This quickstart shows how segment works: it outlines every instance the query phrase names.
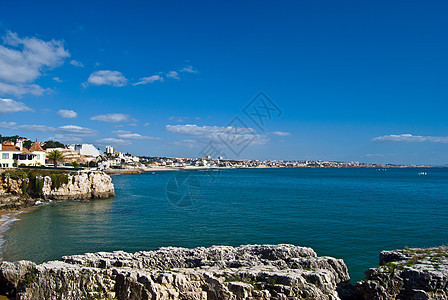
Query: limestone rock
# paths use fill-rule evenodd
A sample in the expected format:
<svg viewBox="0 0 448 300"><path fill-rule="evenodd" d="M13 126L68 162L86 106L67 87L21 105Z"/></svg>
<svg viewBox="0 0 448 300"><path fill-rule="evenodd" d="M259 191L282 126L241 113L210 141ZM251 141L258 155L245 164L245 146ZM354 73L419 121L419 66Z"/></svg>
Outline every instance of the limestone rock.
<svg viewBox="0 0 448 300"><path fill-rule="evenodd" d="M84 200L94 198L106 198L114 196L114 187L110 176L102 172L81 172L75 175L68 175L68 182L63 184L57 188L52 188L52 179L49 175L44 178L44 184L42 190L43 199L64 200Z"/></svg>
<svg viewBox="0 0 448 300"><path fill-rule="evenodd" d="M103 252L63 257L61 261L55 261L31 266L23 272L22 262L11 263L5 262L0 265L0 281L2 286L9 286L11 291L10 295L15 294L18 299L73 299L96 298L139 299L340 299L336 290L339 285L350 281L346 266L342 260L329 257L318 257L312 249L290 245L246 245L241 247L215 246L208 248L201 247L193 249L167 247L152 251L143 251L132 254L121 251L109 253Z"/></svg>
<svg viewBox="0 0 448 300"><path fill-rule="evenodd" d="M383 251L380 255L380 266L376 268L372 268L366 271L366 280L356 283L356 290L366 299L448 299L448 250L447 246L443 246L432 248L415 248L391 251Z"/></svg>

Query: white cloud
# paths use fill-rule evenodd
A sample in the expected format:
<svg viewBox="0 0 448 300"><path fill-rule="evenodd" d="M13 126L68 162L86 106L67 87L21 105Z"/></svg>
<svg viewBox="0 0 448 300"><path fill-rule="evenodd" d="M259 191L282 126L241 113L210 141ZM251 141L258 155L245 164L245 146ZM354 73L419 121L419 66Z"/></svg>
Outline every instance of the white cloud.
<svg viewBox="0 0 448 300"><path fill-rule="evenodd" d="M77 117L77 113L75 111L71 110L60 110L56 113L63 118L75 118Z"/></svg>
<svg viewBox="0 0 448 300"><path fill-rule="evenodd" d="M154 75L147 77L140 78L139 81L133 84L134 86L146 84L155 82L157 81L162 82L164 81L164 77L173 79L180 80L179 72L180 73L198 73L198 71L194 69L193 68L192 66L188 66L178 70L173 70L166 73L161 72L157 75Z"/></svg>
<svg viewBox="0 0 448 300"><path fill-rule="evenodd" d="M97 135L98 131L88 128L82 127L75 125L66 125L58 127L52 127L44 125L19 125L14 122L0 122L0 128L3 128L15 130L35 132L50 132L75 136L82 137L93 136Z"/></svg>
<svg viewBox="0 0 448 300"><path fill-rule="evenodd" d="M42 95L46 92L51 92L51 89L45 89L35 84L11 84L3 82L0 81L0 95L5 94L19 96L26 94L30 94L38 96Z"/></svg>
<svg viewBox="0 0 448 300"><path fill-rule="evenodd" d="M5 113L23 112L26 111L34 111L23 103L15 101L11 99L6 99L0 98L0 114Z"/></svg>
<svg viewBox="0 0 448 300"><path fill-rule="evenodd" d="M116 135L117 135L117 137L122 139L141 140L158 140L159 138L152 137L148 136L144 136L139 134L123 130L121 130L117 131L111 132Z"/></svg>
<svg viewBox="0 0 448 300"><path fill-rule="evenodd" d="M106 138L98 140L95 142L101 145L128 145L131 143L128 141L123 139L113 138Z"/></svg>
<svg viewBox="0 0 448 300"><path fill-rule="evenodd" d="M198 148L199 144L200 145L197 140L182 140L180 141L176 141L172 143L173 145L178 146L189 148Z"/></svg>
<svg viewBox="0 0 448 300"><path fill-rule="evenodd" d="M288 136L292 134L288 132L286 132L278 131L275 131L271 133L278 136Z"/></svg>
<svg viewBox="0 0 448 300"><path fill-rule="evenodd" d="M102 85L108 85L117 87L121 87L127 85L128 80L126 79L122 73L118 71L104 70L99 70L101 71L96 71L91 74L88 79L87 83L93 85L97 86Z"/></svg>
<svg viewBox="0 0 448 300"><path fill-rule="evenodd" d="M444 143L448 143L448 136L446 137L440 136L442 137L432 136L418 136L410 134L401 134L397 135L388 135L377 137L372 139L373 142L405 142L409 143L414 142L425 142Z"/></svg>
<svg viewBox="0 0 448 300"><path fill-rule="evenodd" d="M180 72L194 73L198 73L198 71L192 68L194 67L190 66L192 65L185 67L180 70Z"/></svg>
<svg viewBox="0 0 448 300"><path fill-rule="evenodd" d="M193 135L202 135L218 133L222 133L226 131L235 129L242 133L252 133L255 131L251 128L244 128L229 126L219 127L221 126L200 126L187 124L185 125L167 125L166 130L176 134Z"/></svg>
<svg viewBox="0 0 448 300"><path fill-rule="evenodd" d="M382 154L367 154L364 156L370 158L373 157L384 157L384 155Z"/></svg>
<svg viewBox="0 0 448 300"><path fill-rule="evenodd" d="M63 42L54 40L46 41L32 37L21 38L15 33L9 31L3 38L3 45L0 45L0 93L5 94L21 95L29 93L41 95L46 90L37 85L31 85L44 71L55 68L63 64L65 59L70 56L69 52L64 48Z"/></svg>
<svg viewBox="0 0 448 300"><path fill-rule="evenodd" d="M84 142L83 138L75 136L69 135L57 134L53 136L48 138L48 140L50 140L62 142L70 144L80 144Z"/></svg>
<svg viewBox="0 0 448 300"><path fill-rule="evenodd" d="M56 128L55 131L58 132L67 133L80 135L87 136L91 136L96 135L97 131L92 129L82 127L74 125L66 125Z"/></svg>
<svg viewBox="0 0 448 300"><path fill-rule="evenodd" d="M78 67L84 67L83 63L80 62L75 60L71 60L70 63L72 65Z"/></svg>
<svg viewBox="0 0 448 300"><path fill-rule="evenodd" d="M59 83L64 82L58 77L53 77L53 80Z"/></svg>
<svg viewBox="0 0 448 300"><path fill-rule="evenodd" d="M130 116L125 114L114 113L110 113L112 114L99 115L91 117L90 119L93 120L105 122L115 123L116 122L126 122L130 120Z"/></svg>
<svg viewBox="0 0 448 300"><path fill-rule="evenodd" d="M234 126L201 126L186 124L188 125L168 125L164 128L168 131L177 134L197 136L203 141L214 141L220 143L224 141L228 141L230 143L238 143L249 140L251 144L256 144L261 145L270 142L266 135L260 135L256 134L254 129L250 128L246 128Z"/></svg>
<svg viewBox="0 0 448 300"><path fill-rule="evenodd" d="M177 75L179 75L177 71L169 71L166 75L167 78L170 78L179 80L181 78Z"/></svg>
<svg viewBox="0 0 448 300"><path fill-rule="evenodd" d="M152 75L152 76L140 78L140 81L136 83L133 84L134 86L139 85L141 85L155 82L157 81L162 82L165 80L159 75Z"/></svg>

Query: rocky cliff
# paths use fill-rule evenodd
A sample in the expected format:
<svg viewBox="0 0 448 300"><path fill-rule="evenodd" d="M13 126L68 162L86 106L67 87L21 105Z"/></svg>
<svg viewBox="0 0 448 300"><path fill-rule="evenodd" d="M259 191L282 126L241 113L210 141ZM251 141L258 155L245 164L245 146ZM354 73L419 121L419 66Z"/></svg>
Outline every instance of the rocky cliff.
<svg viewBox="0 0 448 300"><path fill-rule="evenodd" d="M92 172L86 171L63 173L53 173L49 171L41 172L32 170L27 172L23 171L4 172L1 177L0 188L0 209L15 209L33 205L38 199L51 200L85 200L93 198L105 198L114 196L114 187L110 176L102 172Z"/></svg>
<svg viewBox="0 0 448 300"><path fill-rule="evenodd" d="M53 261L37 265L29 261L5 262L0 263L0 294L21 299L367 299L448 299L448 262L447 247L385 251L380 254L380 266L366 271L366 280L357 283L355 288L348 283L349 277L345 263L341 260L329 257L318 257L312 249L285 244L283 245L247 245L238 247L218 246L191 249L168 247L152 251L143 251L132 254L121 251L93 253L63 257L61 261Z"/></svg>
<svg viewBox="0 0 448 300"><path fill-rule="evenodd" d="M155 251L139 252L132 254L120 251L111 253L97 253L63 257L61 261L54 261L37 265L28 261L13 262L3 262L0 267L0 292L22 299L95 299L99 298L136 299L340 299L337 291L338 287L349 281L349 277L346 265L342 260L329 257L318 257L312 249L290 245L247 245L238 247L218 246L191 249L167 247Z"/></svg>
<svg viewBox="0 0 448 300"><path fill-rule="evenodd" d="M432 248L415 248L391 251L383 251L380 255L380 266L376 268L371 268L365 272L366 280L356 283L356 289L364 299L448 299L448 250L447 246L443 246Z"/></svg>

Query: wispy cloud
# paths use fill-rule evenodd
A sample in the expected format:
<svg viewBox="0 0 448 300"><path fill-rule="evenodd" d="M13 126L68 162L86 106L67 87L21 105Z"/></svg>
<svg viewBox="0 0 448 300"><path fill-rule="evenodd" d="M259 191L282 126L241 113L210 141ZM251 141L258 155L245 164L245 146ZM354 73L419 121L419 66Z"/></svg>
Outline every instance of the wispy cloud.
<svg viewBox="0 0 448 300"><path fill-rule="evenodd" d="M288 132L277 131L272 132L273 135L282 136L288 136L292 134Z"/></svg>
<svg viewBox="0 0 448 300"><path fill-rule="evenodd" d="M220 143L224 140L231 141L240 141L250 139L252 145L256 144L261 145L270 142L266 135L260 135L256 134L254 128L245 128L233 126L201 126L186 124L188 125L166 125L165 129L170 132L177 134L187 135L194 136L198 136L203 141L214 141Z"/></svg>
<svg viewBox="0 0 448 300"><path fill-rule="evenodd" d="M99 133L97 131L89 128L82 127L75 125L66 125L57 127L53 127L44 125L32 124L34 125L19 125L14 122L0 122L0 128L2 128L21 131L38 132L54 133L66 135L74 137L82 137L95 136Z"/></svg>
<svg viewBox="0 0 448 300"><path fill-rule="evenodd" d="M24 84L16 83L12 84L3 82L0 81L0 95L10 95L21 96L25 94L31 94L36 96L40 96L44 94L45 93L49 93L52 91L49 88L45 89L40 86L36 84Z"/></svg>
<svg viewBox="0 0 448 300"><path fill-rule="evenodd" d="M21 38L15 33L8 31L3 38L3 45L0 45L0 94L9 94L19 96L25 94L41 95L48 90L32 83L41 76L42 72L55 68L63 64L65 59L70 56L69 52L64 48L63 42L54 40L46 41L32 37L27 37Z"/></svg>
<svg viewBox="0 0 448 300"><path fill-rule="evenodd" d="M84 64L80 62L75 60L71 60L69 63L74 66L79 67L84 67Z"/></svg>
<svg viewBox="0 0 448 300"><path fill-rule="evenodd" d="M58 77L53 77L52 79L56 82L60 83L64 82Z"/></svg>
<svg viewBox="0 0 448 300"><path fill-rule="evenodd" d="M177 79L178 80L180 79L179 74L177 71L169 71L166 75L167 78Z"/></svg>
<svg viewBox="0 0 448 300"><path fill-rule="evenodd" d="M131 144L131 142L127 140L116 138L102 138L104 139L97 140L96 143L102 145L127 145Z"/></svg>
<svg viewBox="0 0 448 300"><path fill-rule="evenodd" d="M117 135L117 137L122 139L139 140L158 140L159 138L147 136L145 136L135 133L131 133L133 132L122 130L117 131L111 132L116 135Z"/></svg>
<svg viewBox="0 0 448 300"><path fill-rule="evenodd" d="M183 147L190 148L198 148L200 144L199 144L197 140L185 139L187 140L183 140L172 142L173 145Z"/></svg>
<svg viewBox="0 0 448 300"><path fill-rule="evenodd" d="M71 110L62 110L62 109L57 112L57 113L60 117L65 118L75 118L77 117L77 113L75 111Z"/></svg>
<svg viewBox="0 0 448 300"><path fill-rule="evenodd" d="M157 81L162 82L166 81L163 79L172 79L179 80L181 79L180 74L181 73L198 73L197 69L196 71L192 66L188 66L178 70L172 70L165 73L166 72L161 72L156 75L154 75L147 77L143 77L139 79L139 81L133 84L134 86L147 84L150 83L156 82Z"/></svg>
<svg viewBox="0 0 448 300"><path fill-rule="evenodd" d="M423 142L444 143L448 143L448 135L447 137L441 136L421 136L409 134L400 134L398 135L387 135L376 137L371 140L374 142L404 142L408 143Z"/></svg>
<svg viewBox="0 0 448 300"><path fill-rule="evenodd" d="M112 123L121 122L126 122L130 121L130 116L126 114L115 113L111 113L109 114L99 115L91 117L90 119L93 120L99 121Z"/></svg>
<svg viewBox="0 0 448 300"><path fill-rule="evenodd" d="M370 158L375 157L383 157L386 155L380 154L367 154L364 156Z"/></svg>
<svg viewBox="0 0 448 300"><path fill-rule="evenodd" d="M55 134L55 135L48 138L48 140L58 141L64 143L71 144L71 143L75 144L79 144L83 143L83 138L76 136L71 135Z"/></svg>
<svg viewBox="0 0 448 300"><path fill-rule="evenodd" d="M182 72L193 73L198 73L197 69L196 71L191 65L186 67L185 67L178 71Z"/></svg>
<svg viewBox="0 0 448 300"><path fill-rule="evenodd" d="M164 81L164 78L159 75L152 75L152 76L140 78L140 80L136 83L133 84L134 86L139 85L145 84L152 83L157 81L162 82Z"/></svg>
<svg viewBox="0 0 448 300"><path fill-rule="evenodd" d="M128 81L126 77L120 72L119 71L103 70L99 70L101 71L96 71L91 74L88 79L87 83L82 84L85 86L90 85L100 86L98 85L108 85L117 87L121 87L127 85Z"/></svg>
<svg viewBox="0 0 448 300"><path fill-rule="evenodd" d="M9 113L21 112L28 111L34 111L26 105L24 103L15 101L11 99L6 99L0 98L0 114Z"/></svg>

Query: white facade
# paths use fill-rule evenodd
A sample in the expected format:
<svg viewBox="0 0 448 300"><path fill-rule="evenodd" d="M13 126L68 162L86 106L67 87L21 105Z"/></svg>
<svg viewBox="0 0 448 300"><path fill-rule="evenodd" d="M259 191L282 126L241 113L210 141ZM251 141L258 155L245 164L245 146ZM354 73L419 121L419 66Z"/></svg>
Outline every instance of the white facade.
<svg viewBox="0 0 448 300"><path fill-rule="evenodd" d="M93 145L91 144L82 144L80 145L74 145L74 149L79 152L80 155L97 157L103 154L102 153L102 152Z"/></svg>
<svg viewBox="0 0 448 300"><path fill-rule="evenodd" d="M114 154L115 150L114 147L110 146L106 146L106 154Z"/></svg>
<svg viewBox="0 0 448 300"><path fill-rule="evenodd" d="M2 145L0 142L0 168L14 168L22 165L27 166L36 166L45 165L45 151L28 151L21 146L9 145Z"/></svg>

